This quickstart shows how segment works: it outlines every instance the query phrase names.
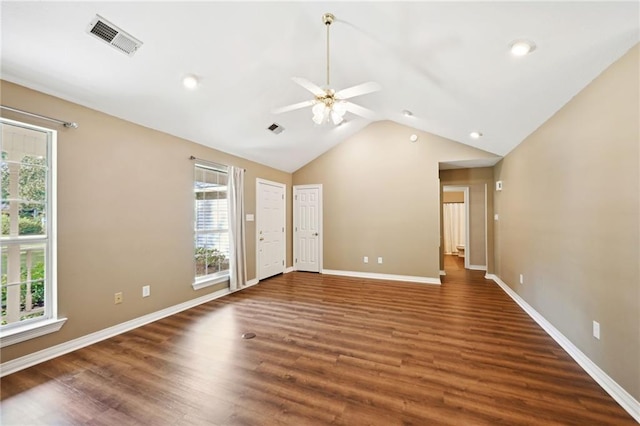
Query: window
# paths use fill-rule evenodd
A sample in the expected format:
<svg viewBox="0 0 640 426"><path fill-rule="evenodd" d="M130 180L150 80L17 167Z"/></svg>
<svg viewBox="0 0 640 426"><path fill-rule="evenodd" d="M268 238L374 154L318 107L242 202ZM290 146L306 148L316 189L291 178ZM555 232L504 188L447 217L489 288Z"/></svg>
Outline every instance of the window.
<svg viewBox="0 0 640 426"><path fill-rule="evenodd" d="M195 170L194 188L195 202L195 274L196 284L214 284L228 279L229 265L229 229L228 184L228 175L225 169L212 167L196 163Z"/></svg>
<svg viewBox="0 0 640 426"><path fill-rule="evenodd" d="M33 331L40 326L47 326L56 321L55 278L55 216L54 177L56 132L49 130L0 118L2 144L0 169L1 173L1 251L0 274L2 315L0 325L2 333L2 346L54 331L61 327L38 333ZM20 338L20 332L30 329L28 337Z"/></svg>

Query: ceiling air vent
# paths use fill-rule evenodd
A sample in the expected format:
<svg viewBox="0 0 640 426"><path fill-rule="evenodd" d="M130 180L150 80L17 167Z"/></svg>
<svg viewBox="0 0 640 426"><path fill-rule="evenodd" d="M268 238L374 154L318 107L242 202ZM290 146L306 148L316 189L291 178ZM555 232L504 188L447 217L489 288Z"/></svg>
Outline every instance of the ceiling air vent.
<svg viewBox="0 0 640 426"><path fill-rule="evenodd" d="M133 55L143 43L139 40L114 25L99 15L96 15L87 28L87 33L105 42L119 51L129 56Z"/></svg>
<svg viewBox="0 0 640 426"><path fill-rule="evenodd" d="M272 123L267 129L274 133L275 134L280 134L283 130L284 132L284 127L276 123Z"/></svg>

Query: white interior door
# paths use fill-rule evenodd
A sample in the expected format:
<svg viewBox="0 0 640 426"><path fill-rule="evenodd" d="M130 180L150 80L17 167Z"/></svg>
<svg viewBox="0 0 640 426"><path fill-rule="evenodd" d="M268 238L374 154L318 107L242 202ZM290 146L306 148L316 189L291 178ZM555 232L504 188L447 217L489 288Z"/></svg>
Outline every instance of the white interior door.
<svg viewBox="0 0 640 426"><path fill-rule="evenodd" d="M322 185L304 185L302 186L294 186L294 265L295 269L300 271L317 272L321 272L322 248L322 234L321 230L322 220Z"/></svg>
<svg viewBox="0 0 640 426"><path fill-rule="evenodd" d="M258 276L259 280L284 272L285 268L285 253L286 249L285 238L285 211L286 203L285 199L286 185L280 183L257 179L257 210L256 215Z"/></svg>

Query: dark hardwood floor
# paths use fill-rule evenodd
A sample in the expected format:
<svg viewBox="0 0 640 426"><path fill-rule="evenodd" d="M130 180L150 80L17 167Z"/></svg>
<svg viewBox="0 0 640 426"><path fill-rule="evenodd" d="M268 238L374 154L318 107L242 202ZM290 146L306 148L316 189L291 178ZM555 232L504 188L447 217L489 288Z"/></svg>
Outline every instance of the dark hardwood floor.
<svg viewBox="0 0 640 426"><path fill-rule="evenodd" d="M637 424L569 356L494 283L483 278L484 272L461 269L459 259L449 258L443 286L356 279L307 273L292 273L272 278L246 290L208 303L3 378L1 385L1 423L5 425L76 425L380 425L616 425ZM255 339L241 339L245 332L257 333Z"/></svg>

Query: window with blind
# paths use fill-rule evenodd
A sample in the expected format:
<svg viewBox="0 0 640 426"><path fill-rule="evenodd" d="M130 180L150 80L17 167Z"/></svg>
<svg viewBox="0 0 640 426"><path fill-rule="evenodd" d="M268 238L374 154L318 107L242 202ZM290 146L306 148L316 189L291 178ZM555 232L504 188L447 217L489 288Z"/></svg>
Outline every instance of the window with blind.
<svg viewBox="0 0 640 426"><path fill-rule="evenodd" d="M221 168L215 168L200 164L196 164L195 169L194 189L195 205L195 273L196 283L213 280L228 276L229 264L229 217L228 194L228 176L227 171Z"/></svg>

